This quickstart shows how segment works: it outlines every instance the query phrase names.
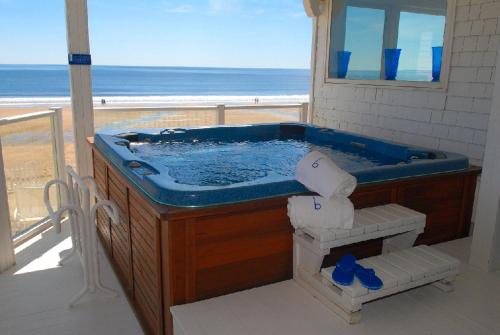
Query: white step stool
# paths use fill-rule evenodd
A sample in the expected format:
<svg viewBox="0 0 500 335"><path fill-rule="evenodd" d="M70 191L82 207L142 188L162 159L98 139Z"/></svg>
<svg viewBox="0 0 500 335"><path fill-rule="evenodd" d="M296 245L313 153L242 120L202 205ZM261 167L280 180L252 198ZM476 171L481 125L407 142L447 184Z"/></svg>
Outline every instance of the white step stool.
<svg viewBox="0 0 500 335"><path fill-rule="evenodd" d="M411 248L419 234L424 232L426 215L396 204L391 204L355 211L354 228L350 230L336 229L329 230L308 228L294 232L294 279L329 308L350 323L358 323L361 318L360 312L362 303L370 301L415 287L434 282L441 281L435 285L446 291L452 290L453 279L457 275L459 262L455 259L426 246ZM321 270L321 266L324 256L331 254L329 249L359 242L383 237L383 255L369 258L360 261L359 263L375 269L384 282L384 288L378 291L370 291L362 287L357 280L351 287L335 286L330 278L334 267Z"/></svg>

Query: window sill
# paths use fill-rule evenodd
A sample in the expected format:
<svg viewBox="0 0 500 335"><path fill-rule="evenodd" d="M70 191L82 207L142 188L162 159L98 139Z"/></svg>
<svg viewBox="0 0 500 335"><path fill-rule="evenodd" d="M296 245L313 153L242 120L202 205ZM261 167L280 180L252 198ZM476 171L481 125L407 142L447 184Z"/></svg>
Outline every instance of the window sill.
<svg viewBox="0 0 500 335"><path fill-rule="evenodd" d="M445 90L445 82L431 82L413 81L371 80L338 79L329 78L325 80L325 84L329 84L346 85L358 87L386 88L399 89L412 89L435 90Z"/></svg>

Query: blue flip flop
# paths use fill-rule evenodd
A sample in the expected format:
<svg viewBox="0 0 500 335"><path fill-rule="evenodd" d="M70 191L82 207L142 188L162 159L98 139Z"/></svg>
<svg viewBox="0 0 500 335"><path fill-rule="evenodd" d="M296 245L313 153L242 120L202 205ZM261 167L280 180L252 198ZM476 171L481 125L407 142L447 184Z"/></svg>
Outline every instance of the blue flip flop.
<svg viewBox="0 0 500 335"><path fill-rule="evenodd" d="M383 287L383 283L381 279L377 276L376 275L374 270L370 268L365 268L362 266L358 264L356 264L355 268L355 272L354 270L356 276L359 280L362 286L370 290L378 290L382 288Z"/></svg>
<svg viewBox="0 0 500 335"><path fill-rule="evenodd" d="M354 277L356 265L356 257L350 254L345 254L347 255L342 256L340 260L336 263L336 267L332 274L332 280L339 285L348 286L352 284L354 280Z"/></svg>

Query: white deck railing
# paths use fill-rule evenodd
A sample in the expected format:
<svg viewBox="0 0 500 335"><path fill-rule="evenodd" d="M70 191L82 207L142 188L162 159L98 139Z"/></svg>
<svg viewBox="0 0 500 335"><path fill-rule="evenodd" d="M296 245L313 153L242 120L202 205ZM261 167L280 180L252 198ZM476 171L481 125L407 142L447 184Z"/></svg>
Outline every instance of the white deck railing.
<svg viewBox="0 0 500 335"><path fill-rule="evenodd" d="M212 106L184 106L152 107L94 107L95 115L100 115L104 120L100 122L96 122L96 127L105 126L108 120L106 120L106 113L159 113L167 115L182 112L192 112L194 117L197 113L208 112L213 112L214 118L212 124L215 125L226 125L229 116L228 112L235 111L247 111L266 112L266 110L298 110L297 118L293 121L308 122L309 104L307 103L301 103L299 104L266 104L244 105L230 105L220 104ZM193 124L193 126L202 125L208 125L206 124Z"/></svg>
<svg viewBox="0 0 500 335"><path fill-rule="evenodd" d="M21 124L25 122L40 119L48 119L50 123L49 129L51 136L52 156L54 173L54 178L64 178L65 164L64 143L62 117L62 108L54 108L50 110L0 118L0 126L8 126L17 124ZM8 200L8 192L5 172L4 159L2 150L0 150L0 225L5 230L12 231L10 219L10 214ZM17 244L24 240L36 232L29 229L16 237L14 243ZM34 223L31 227L35 227L37 232L44 227L43 223L48 222L48 215ZM62 194L57 189L57 200L59 203L65 199L61 199ZM30 162L29 152L26 152L26 163ZM35 206L35 204L15 204L18 206ZM2 136L0 136L0 148L2 147ZM40 199L41 204L43 204L43 199Z"/></svg>
<svg viewBox="0 0 500 335"><path fill-rule="evenodd" d="M302 103L298 104L266 104L244 105L232 105L220 104L213 106L179 106L157 107L98 107L94 108L94 111L99 112L133 112L131 111L140 112L164 112L195 111L213 111L218 113L217 120L222 121L217 124L224 124L226 111L237 110L251 110L286 109L300 109L299 118L299 122L307 122L308 118L308 103Z"/></svg>

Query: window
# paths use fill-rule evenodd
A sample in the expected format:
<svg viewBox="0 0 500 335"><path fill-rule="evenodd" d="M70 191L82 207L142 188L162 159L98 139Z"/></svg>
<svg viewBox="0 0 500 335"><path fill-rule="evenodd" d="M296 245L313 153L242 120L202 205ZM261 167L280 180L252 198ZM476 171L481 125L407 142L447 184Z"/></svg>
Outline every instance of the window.
<svg viewBox="0 0 500 335"><path fill-rule="evenodd" d="M331 20L328 77L332 79L367 80L392 80L418 82L439 82L441 78L441 70L443 66L443 52L447 7L447 0L333 0Z"/></svg>

